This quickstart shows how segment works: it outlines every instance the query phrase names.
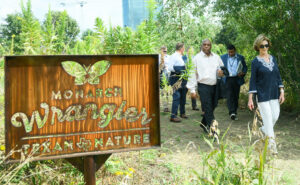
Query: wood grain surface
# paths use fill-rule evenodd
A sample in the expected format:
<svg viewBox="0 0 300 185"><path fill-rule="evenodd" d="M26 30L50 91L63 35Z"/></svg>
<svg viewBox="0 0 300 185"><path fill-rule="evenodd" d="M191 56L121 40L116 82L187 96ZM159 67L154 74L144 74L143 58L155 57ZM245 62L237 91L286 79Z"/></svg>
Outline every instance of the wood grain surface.
<svg viewBox="0 0 300 185"><path fill-rule="evenodd" d="M74 56L9 56L5 57L5 125L6 155L13 149L18 151L11 156L11 161L19 160L22 152L25 156L34 156L36 160L45 159L62 158L118 152L132 150L136 150L160 146L159 103L159 85L158 62L158 55L114 55ZM91 66L101 60L111 61L111 65L105 74L99 77L101 83L97 84L92 84L86 83L82 85L75 85L75 78L67 73L63 68L61 63L64 61L74 61L83 66ZM82 105L82 109L88 104L96 104L98 113L100 108L106 104L111 104L116 106L112 115L109 115L109 110L105 108L104 113L107 116L112 116L112 120L104 127L100 127L102 118L92 119L93 112L90 109L84 120L64 121L60 123L56 114L52 123L53 112L52 107L60 108L65 114L69 107ZM37 110L43 120L46 113L44 108L41 108L41 103L46 103L49 107L49 112L47 120L43 127L39 129L36 120L32 126L32 131L25 131L24 125L20 116L16 116L16 121L23 124L21 126L12 125L12 117L18 112L26 114L29 121L32 119L33 112ZM150 122L143 125L142 121L144 114L140 114L138 121L130 122L125 119L117 120L115 114L121 104L127 101L122 111L124 112L131 107L136 107L139 115L144 108ZM61 92L61 98L54 99L53 93ZM114 88L121 89L121 93L117 92L114 95ZM76 92L83 92L83 98L78 95L76 97ZM75 116L75 110L69 112L71 116ZM102 96L98 95L102 89ZM106 97L105 93L106 89L108 93ZM98 93L96 97L96 90Z"/></svg>

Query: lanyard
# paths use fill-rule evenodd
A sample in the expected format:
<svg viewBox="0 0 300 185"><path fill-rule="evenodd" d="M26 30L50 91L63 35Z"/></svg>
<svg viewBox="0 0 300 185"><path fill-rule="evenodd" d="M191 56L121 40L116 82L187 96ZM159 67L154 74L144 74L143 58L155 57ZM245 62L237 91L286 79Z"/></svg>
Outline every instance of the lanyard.
<svg viewBox="0 0 300 185"><path fill-rule="evenodd" d="M228 61L228 62L230 66L230 68L232 68L235 61L235 58L234 60L235 57L230 57ZM232 61L232 63L229 62Z"/></svg>

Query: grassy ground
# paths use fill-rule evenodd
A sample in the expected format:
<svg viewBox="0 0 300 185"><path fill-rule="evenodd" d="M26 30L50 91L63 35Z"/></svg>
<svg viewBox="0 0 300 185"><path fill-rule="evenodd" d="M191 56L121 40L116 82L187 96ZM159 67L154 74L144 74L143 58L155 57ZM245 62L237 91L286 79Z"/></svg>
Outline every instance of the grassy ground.
<svg viewBox="0 0 300 185"><path fill-rule="evenodd" d="M244 108L238 110L239 121L233 121L229 119L225 103L221 101L215 112L216 119L219 121L219 126L221 130L221 135L229 128L223 142L226 149L224 161L226 168L216 168L212 166L219 164L219 153L212 157L214 151L220 151L218 146L215 143L212 148L206 140L206 136L199 126L200 116L200 111L192 111L190 101L186 106L188 117L190 118L180 123L173 123L169 121L169 115L165 113L161 113L161 133L162 145L160 149L154 149L142 151L128 152L113 154L101 169L97 173L97 184L201 184L213 184L214 174L222 173L227 174L226 178L247 179L242 182L246 182L249 177L249 184L258 184L258 179L252 179L257 176L256 166L259 167L259 153L254 151L250 153L251 157L247 156L248 147L258 138L256 136L252 137L250 142L248 130L248 123L252 123L253 117L253 113ZM300 184L300 176L298 175L300 171L300 135L299 131L300 123L300 117L286 112L281 112L279 120L275 127L279 152L278 156L269 158L266 164L264 176L263 177L267 184ZM24 173L17 173L22 176L14 182L17 184L83 184L83 177L76 169L61 160L55 160L57 161L37 162L26 168ZM3 120L2 117L0 127L1 131L0 140L0 145L4 144ZM8 167L0 166L0 177ZM232 184L236 184L233 180L229 180ZM0 154L3 158L3 150ZM221 180L218 184L222 184Z"/></svg>

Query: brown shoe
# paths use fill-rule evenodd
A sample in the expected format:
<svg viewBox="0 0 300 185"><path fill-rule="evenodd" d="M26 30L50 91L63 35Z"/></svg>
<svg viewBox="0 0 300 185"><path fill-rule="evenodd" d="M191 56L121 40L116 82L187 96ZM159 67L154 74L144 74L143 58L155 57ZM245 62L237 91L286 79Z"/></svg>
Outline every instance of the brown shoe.
<svg viewBox="0 0 300 185"><path fill-rule="evenodd" d="M188 117L184 114L180 115L181 118L187 119Z"/></svg>
<svg viewBox="0 0 300 185"><path fill-rule="evenodd" d="M164 108L164 112L169 112L171 111L167 108Z"/></svg>
<svg viewBox="0 0 300 185"><path fill-rule="evenodd" d="M170 118L170 121L173 122L181 122L181 119L180 119L176 117L174 118Z"/></svg>

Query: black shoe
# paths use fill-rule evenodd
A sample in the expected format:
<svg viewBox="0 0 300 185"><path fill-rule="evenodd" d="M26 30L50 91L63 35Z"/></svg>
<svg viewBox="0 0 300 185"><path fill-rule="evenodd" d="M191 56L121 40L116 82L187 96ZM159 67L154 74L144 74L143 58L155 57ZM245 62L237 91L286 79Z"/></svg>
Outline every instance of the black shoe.
<svg viewBox="0 0 300 185"><path fill-rule="evenodd" d="M202 123L200 123L200 126L206 134L208 134L208 130L207 125L205 125Z"/></svg>
<svg viewBox="0 0 300 185"><path fill-rule="evenodd" d="M171 111L167 108L164 108L164 112L169 112Z"/></svg>
<svg viewBox="0 0 300 185"><path fill-rule="evenodd" d="M195 107L193 108L192 109L192 110L199 111L199 108Z"/></svg>
<svg viewBox="0 0 300 185"><path fill-rule="evenodd" d="M231 119L237 121L238 119L236 115L237 114L232 113L230 116Z"/></svg>

